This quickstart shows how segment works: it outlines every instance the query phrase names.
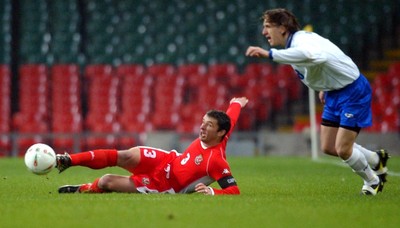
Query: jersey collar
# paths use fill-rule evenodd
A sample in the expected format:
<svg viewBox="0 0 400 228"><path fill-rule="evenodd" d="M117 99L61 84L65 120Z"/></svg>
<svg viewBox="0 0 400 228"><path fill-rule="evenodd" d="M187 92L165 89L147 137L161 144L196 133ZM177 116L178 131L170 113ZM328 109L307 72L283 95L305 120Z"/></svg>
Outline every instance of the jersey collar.
<svg viewBox="0 0 400 228"><path fill-rule="evenodd" d="M203 149L207 149L208 148L206 144L204 144L200 139L200 144Z"/></svg>
<svg viewBox="0 0 400 228"><path fill-rule="evenodd" d="M284 48L289 48L291 45L293 37L296 32L294 33L290 33L288 37L287 44L286 42L286 47Z"/></svg>

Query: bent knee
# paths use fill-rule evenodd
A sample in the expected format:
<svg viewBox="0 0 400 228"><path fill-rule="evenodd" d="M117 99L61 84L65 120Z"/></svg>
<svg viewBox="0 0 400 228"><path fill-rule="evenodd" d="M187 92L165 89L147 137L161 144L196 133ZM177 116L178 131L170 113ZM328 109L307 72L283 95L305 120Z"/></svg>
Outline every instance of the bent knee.
<svg viewBox="0 0 400 228"><path fill-rule="evenodd" d="M328 155L336 156L338 155L336 149L331 147L326 147L322 146L321 148L322 152Z"/></svg>
<svg viewBox="0 0 400 228"><path fill-rule="evenodd" d="M107 174L103 176L102 176L99 181L98 183L98 187L103 190L109 192L137 192L137 191L134 184L131 180L129 176L123 176L111 174Z"/></svg>
<svg viewBox="0 0 400 228"><path fill-rule="evenodd" d="M118 151L118 158L117 165L121 167L128 170L135 167L139 162L140 160L140 148L138 147L132 147L131 149Z"/></svg>
<svg viewBox="0 0 400 228"><path fill-rule="evenodd" d="M113 185L113 176L115 175L110 174L107 174L103 175L100 179L98 183L98 187L104 190L108 190L112 189Z"/></svg>

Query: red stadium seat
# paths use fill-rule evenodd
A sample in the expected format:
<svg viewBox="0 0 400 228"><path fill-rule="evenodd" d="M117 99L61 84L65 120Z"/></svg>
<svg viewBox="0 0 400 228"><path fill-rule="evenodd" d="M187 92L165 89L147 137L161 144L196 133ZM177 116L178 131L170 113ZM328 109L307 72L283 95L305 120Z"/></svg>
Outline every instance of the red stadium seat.
<svg viewBox="0 0 400 228"><path fill-rule="evenodd" d="M18 128L18 132L20 133L16 139L16 144L18 147L18 156L23 156L28 148L33 144L38 143L47 143L48 139L44 136L44 134L49 132L48 125L46 122L31 121L27 121Z"/></svg>
<svg viewBox="0 0 400 228"><path fill-rule="evenodd" d="M227 75L237 74L238 72L238 70L236 65L232 63L221 63L219 64L213 64L208 67L208 74L215 75L219 77L223 77Z"/></svg>
<svg viewBox="0 0 400 228"><path fill-rule="evenodd" d="M142 75L144 74L146 69L145 68L143 65L135 64L123 64L116 67L116 71L119 76L134 75Z"/></svg>
<svg viewBox="0 0 400 228"><path fill-rule="evenodd" d="M393 85L392 96L392 98L390 100L392 105L396 108L398 109L396 110L400 110L400 83L398 84Z"/></svg>
<svg viewBox="0 0 400 228"><path fill-rule="evenodd" d="M176 69L173 65L169 64L154 64L147 67L147 73L153 76L157 76L155 77L166 75L171 75L176 74Z"/></svg>
<svg viewBox="0 0 400 228"><path fill-rule="evenodd" d="M84 70L84 76L88 78L91 78L103 76L110 76L114 74L114 69L112 65L106 64L95 64L91 65L87 65Z"/></svg>
<svg viewBox="0 0 400 228"><path fill-rule="evenodd" d="M159 110L161 111L154 112L154 113L152 117L152 123L155 130L175 130L179 122L180 122L179 115L177 112L167 112L163 110Z"/></svg>
<svg viewBox="0 0 400 228"><path fill-rule="evenodd" d="M25 76L27 76L33 79L39 76L40 75L47 75L48 73L48 69L46 65L42 64L23 64L25 65L21 65L19 69L19 74L24 77Z"/></svg>
<svg viewBox="0 0 400 228"><path fill-rule="evenodd" d="M92 134L86 137L85 140L85 147L83 147L87 150L95 148L100 149L106 149L117 148L119 147L118 142L118 137L110 133L106 134L98 132L92 132Z"/></svg>
<svg viewBox="0 0 400 228"><path fill-rule="evenodd" d="M44 141L44 137L42 133L47 133L49 130L48 121L50 117L49 98L48 69L46 65L40 64L27 64L25 65L21 65L19 69L19 111L14 114L12 121L13 129L21 133L26 133L24 136L18 135L16 142L19 148L19 155L22 155L27 148L33 143Z"/></svg>
<svg viewBox="0 0 400 228"><path fill-rule="evenodd" d="M288 100L288 95L286 90L278 86L276 82L271 78L270 80L263 80L258 82L256 86L259 91L260 91L259 98L260 99L266 100L270 100L272 103L272 107L274 112L278 112L283 110Z"/></svg>
<svg viewBox="0 0 400 228"><path fill-rule="evenodd" d="M400 129L400 115L398 110L391 106L389 106L385 108L383 113L382 120L380 123L382 127L381 130L384 132L398 132Z"/></svg>
<svg viewBox="0 0 400 228"><path fill-rule="evenodd" d="M53 148L57 151L63 152L64 151L71 151L76 145L80 147L76 149L80 149L81 143L80 135L83 131L83 127L82 118L80 114L65 113L61 114L53 114L52 123L52 131L55 135L52 141Z"/></svg>
<svg viewBox="0 0 400 228"><path fill-rule="evenodd" d="M86 149L101 148L118 148L118 137L115 135L121 131L121 126L117 120L117 116L112 114L102 115L97 115L94 113L89 113L87 117L86 117L88 128L92 133L85 138L85 143L84 145Z"/></svg>
<svg viewBox="0 0 400 228"><path fill-rule="evenodd" d="M227 94L228 96L228 87L223 84L218 84L212 85L202 84L198 87L198 91L199 91L196 103L208 107L208 109L220 109L225 107L227 99L228 99Z"/></svg>
<svg viewBox="0 0 400 228"><path fill-rule="evenodd" d="M80 69L79 65L73 64L56 64L51 67L51 71L50 73L53 77L56 75L62 75L66 77L73 75L79 75L80 73Z"/></svg>
<svg viewBox="0 0 400 228"><path fill-rule="evenodd" d="M136 134L132 133L131 135L125 135L118 137L117 141L119 148L126 149L128 149L137 145L142 145L142 141L141 143L139 138Z"/></svg>
<svg viewBox="0 0 400 228"><path fill-rule="evenodd" d="M147 113L141 113L138 112L134 113L124 113L119 116L119 118L121 125L122 130L126 132L136 133L141 134L139 133L144 133L147 131L151 131L153 128L150 117L151 116Z"/></svg>
<svg viewBox="0 0 400 228"><path fill-rule="evenodd" d="M81 90L80 69L78 65L72 64L58 64L52 66L51 71L52 101L52 115L51 122L52 132L56 134L52 142L53 148L57 151L71 151L76 146L80 146L79 134L83 131L83 125L81 109Z"/></svg>
<svg viewBox="0 0 400 228"><path fill-rule="evenodd" d="M297 75L291 66L287 65L278 65L276 71L277 85L281 88L287 91L287 96L289 100L289 101L293 101L297 100L301 98L302 90L303 86Z"/></svg>
<svg viewBox="0 0 400 228"><path fill-rule="evenodd" d="M250 131L254 129L256 125L256 117L255 110L253 109L243 109L241 112L240 117L238 120L237 125L237 129L240 131Z"/></svg>
<svg viewBox="0 0 400 228"><path fill-rule="evenodd" d="M221 64L214 64L209 66L208 69L207 77L211 78L215 78L218 82L224 83L228 83L232 75L236 75L238 74L238 70L236 65L235 64L227 63L223 63Z"/></svg>
<svg viewBox="0 0 400 228"><path fill-rule="evenodd" d="M186 104L181 106L179 110L180 121L176 129L177 129L178 132L183 133L194 134L198 134L203 117L208 110L210 110L206 107L200 104L196 103L189 103L191 104Z"/></svg>
<svg viewBox="0 0 400 228"><path fill-rule="evenodd" d="M112 74L106 75L102 74L92 78L88 90L88 111L84 121L84 125L91 134L87 136L84 144L85 148L116 148L118 143L115 134L121 132L121 126L118 120L118 114L120 111L119 103L120 87L120 78Z"/></svg>
<svg viewBox="0 0 400 228"><path fill-rule="evenodd" d="M251 63L247 65L246 66L243 73L245 75L247 75L247 77L254 78L258 78L275 74L274 71L274 69L272 65L268 63Z"/></svg>
<svg viewBox="0 0 400 228"><path fill-rule="evenodd" d="M192 75L201 75L206 74L207 70L207 66L203 64L197 64L194 63L190 64L185 64L179 65L177 69L178 73L178 74L183 75L187 77L189 77Z"/></svg>
<svg viewBox="0 0 400 228"><path fill-rule="evenodd" d="M250 84L252 80L254 80L255 84L257 79L251 77L247 74L236 74L231 76L229 82L229 86L232 88L239 89L243 89Z"/></svg>
<svg viewBox="0 0 400 228"><path fill-rule="evenodd" d="M122 130L129 133L143 133L152 129L150 114L153 108L153 86L155 82L154 78L149 74L145 73L145 74L139 76L135 75L130 75L122 79L123 81L121 84L121 109L119 113L119 119L121 126ZM122 144L126 146L132 141L131 137L124 137L119 140Z"/></svg>
<svg viewBox="0 0 400 228"><path fill-rule="evenodd" d="M392 78L389 74L385 73L382 73L377 75L372 83L372 86L376 88L381 88L386 90L391 87L391 82Z"/></svg>
<svg viewBox="0 0 400 228"><path fill-rule="evenodd" d="M4 156L8 155L11 147L11 139L10 135L8 135L11 131L11 123L10 125L11 119L11 77L10 68L8 65L0 64L0 113L1 111L0 120L0 156Z"/></svg>
<svg viewBox="0 0 400 228"><path fill-rule="evenodd" d="M392 63L389 67L388 71L388 75L390 75L392 77L396 77L400 78L400 62L395 62L397 63Z"/></svg>

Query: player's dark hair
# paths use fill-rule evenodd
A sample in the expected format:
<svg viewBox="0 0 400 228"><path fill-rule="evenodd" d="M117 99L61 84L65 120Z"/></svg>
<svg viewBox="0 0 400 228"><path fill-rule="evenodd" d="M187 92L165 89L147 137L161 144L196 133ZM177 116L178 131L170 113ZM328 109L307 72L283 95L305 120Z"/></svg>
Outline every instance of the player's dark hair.
<svg viewBox="0 0 400 228"><path fill-rule="evenodd" d="M217 120L218 127L218 131L225 130L226 132L224 136L222 138L226 137L225 136L229 131L231 127L231 121L229 117L225 112L216 110L211 110L207 112L206 115Z"/></svg>
<svg viewBox="0 0 400 228"><path fill-rule="evenodd" d="M295 33L296 31L300 30L300 24L299 24L297 19L293 13L287 10L282 8L277 8L279 9L273 9L265 11L261 19L272 24L274 24L278 26L282 25L283 26L291 33Z"/></svg>

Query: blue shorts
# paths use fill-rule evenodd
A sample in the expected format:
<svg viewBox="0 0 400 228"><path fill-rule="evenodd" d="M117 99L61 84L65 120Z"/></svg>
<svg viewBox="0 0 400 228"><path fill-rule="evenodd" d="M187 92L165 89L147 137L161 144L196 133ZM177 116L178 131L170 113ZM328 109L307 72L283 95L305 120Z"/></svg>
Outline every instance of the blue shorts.
<svg viewBox="0 0 400 228"><path fill-rule="evenodd" d="M372 125L372 116L371 105L372 91L368 81L365 77L361 74L359 78L349 85L339 90L325 92L325 104L322 116L322 118L330 121L335 123L339 123L340 126L355 127L361 127L359 128L367 127Z"/></svg>

